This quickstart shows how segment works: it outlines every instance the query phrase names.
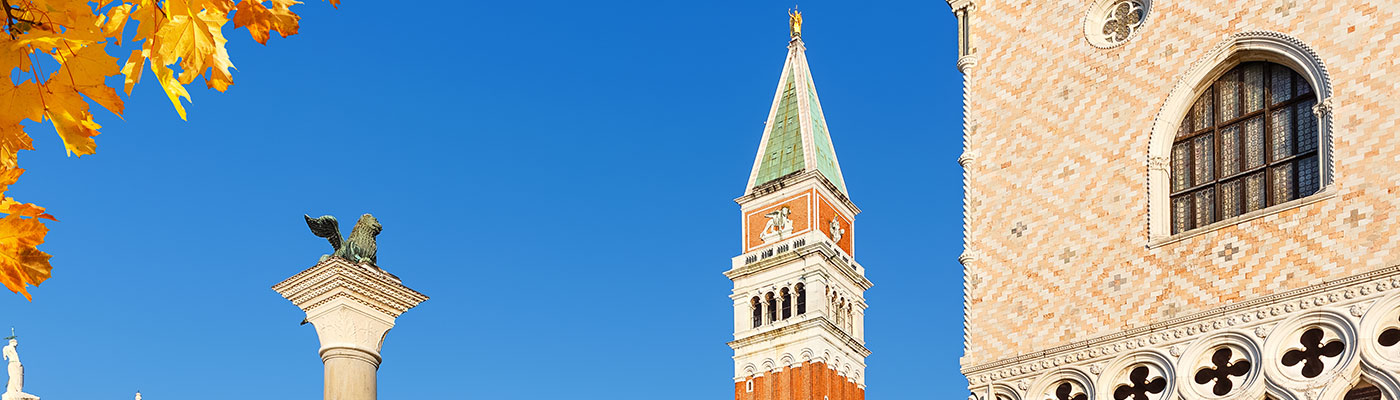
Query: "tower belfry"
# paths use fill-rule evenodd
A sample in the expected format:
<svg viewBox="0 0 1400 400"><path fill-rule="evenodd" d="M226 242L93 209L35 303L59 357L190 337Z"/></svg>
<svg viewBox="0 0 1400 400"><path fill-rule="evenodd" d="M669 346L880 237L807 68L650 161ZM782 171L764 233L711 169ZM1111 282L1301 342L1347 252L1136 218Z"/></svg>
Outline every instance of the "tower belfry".
<svg viewBox="0 0 1400 400"><path fill-rule="evenodd" d="M736 200L742 208L742 253L732 259L732 268L724 274L733 281L734 340L728 344L734 349L736 400L788 399L839 400L864 399L864 358L871 353L864 347L864 291L872 287L861 266L853 260L853 218L860 210L850 201L807 62L801 34L801 13L790 13L791 36L787 56L744 195Z"/></svg>

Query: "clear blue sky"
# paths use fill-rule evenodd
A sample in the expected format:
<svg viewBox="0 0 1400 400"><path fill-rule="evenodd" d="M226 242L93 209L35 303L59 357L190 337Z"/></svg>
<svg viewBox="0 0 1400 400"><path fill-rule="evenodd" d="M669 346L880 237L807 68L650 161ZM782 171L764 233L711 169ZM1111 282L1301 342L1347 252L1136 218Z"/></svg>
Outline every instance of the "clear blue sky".
<svg viewBox="0 0 1400 400"><path fill-rule="evenodd" d="M181 122L149 74L129 98L125 121L99 110L98 154L70 159L50 127L33 128L37 150L20 154L21 166L30 170L9 195L45 206L59 218L41 249L53 254L54 277L33 291L32 304L18 295L0 295L0 324L17 326L27 373L26 391L51 399L128 399L139 388L147 399L312 399L321 396L322 372L313 328L298 325L304 314L268 287L315 263L330 246L309 233L300 215L335 214L347 228L358 214L372 211L385 227L379 243L379 264L432 298L399 319L384 348L379 391L385 399L725 399L732 395L730 282L722 274L740 250L738 205L786 53L788 1L425 2L393 4L345 0L337 11L321 1L300 5L301 34L260 46L242 29L226 28L237 84L221 94L194 84L188 122ZM962 398L966 392L956 364L961 352L961 271L956 261L961 238L960 75L955 71L954 20L943 0L887 2L803 1L808 56L853 201L862 209L856 255L875 285L867 294L868 396L873 399Z"/></svg>

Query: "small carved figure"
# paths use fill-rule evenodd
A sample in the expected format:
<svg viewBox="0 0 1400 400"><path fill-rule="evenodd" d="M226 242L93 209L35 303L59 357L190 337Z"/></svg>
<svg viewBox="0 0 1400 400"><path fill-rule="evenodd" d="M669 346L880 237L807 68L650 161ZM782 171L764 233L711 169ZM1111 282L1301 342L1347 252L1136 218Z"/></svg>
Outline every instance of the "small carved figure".
<svg viewBox="0 0 1400 400"><path fill-rule="evenodd" d="M314 219L308 215L304 216L309 228L316 236L328 239L334 249L334 253L321 256L322 261L330 257L338 257L354 262L365 262L376 266L376 236L382 231L382 227L375 217L368 213L361 216L347 239L342 239L336 218L329 215L322 216Z"/></svg>
<svg viewBox="0 0 1400 400"><path fill-rule="evenodd" d="M839 219L834 218L830 221L829 228L832 240L836 242L840 242L846 230L842 228Z"/></svg>
<svg viewBox="0 0 1400 400"><path fill-rule="evenodd" d="M759 237L762 241L767 242L774 239L781 239L787 235L792 233L792 223L788 216L791 212L790 207L783 207L780 209L764 215L768 220L764 228Z"/></svg>
<svg viewBox="0 0 1400 400"><path fill-rule="evenodd" d="M801 30L802 26L803 18L799 11L794 10L789 11L790 21L790 31L791 37L797 38L801 36Z"/></svg>

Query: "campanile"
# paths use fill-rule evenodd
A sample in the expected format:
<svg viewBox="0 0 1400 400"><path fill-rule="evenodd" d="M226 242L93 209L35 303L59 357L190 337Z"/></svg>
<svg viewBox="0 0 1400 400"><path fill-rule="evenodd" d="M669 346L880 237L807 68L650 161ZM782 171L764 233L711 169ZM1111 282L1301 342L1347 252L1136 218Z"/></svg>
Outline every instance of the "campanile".
<svg viewBox="0 0 1400 400"><path fill-rule="evenodd" d="M735 200L741 207L742 253L732 259L732 268L724 274L733 281L734 340L728 344L734 349L736 400L794 399L799 400L863 400L865 359L870 353L864 344L864 291L872 287L861 266L853 260L854 217L860 210L850 201L809 69L801 36L802 14L790 13L791 33L788 52L744 195Z"/></svg>

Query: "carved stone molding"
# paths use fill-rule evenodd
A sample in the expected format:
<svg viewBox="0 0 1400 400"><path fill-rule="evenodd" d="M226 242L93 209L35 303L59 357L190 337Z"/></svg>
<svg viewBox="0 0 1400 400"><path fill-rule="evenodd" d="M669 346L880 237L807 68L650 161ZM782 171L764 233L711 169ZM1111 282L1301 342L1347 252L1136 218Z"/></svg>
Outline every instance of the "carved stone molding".
<svg viewBox="0 0 1400 400"><path fill-rule="evenodd" d="M1400 393L1400 354L1400 315L1400 265L1371 272L1201 312L1179 318L1012 358L964 368L972 389L1000 382L1009 383L1028 379L1038 382L1035 390L1054 390L1055 376L1076 381L1085 388L1104 388L1122 384L1123 376L1145 360L1152 360L1150 376L1162 376L1182 399L1234 399L1262 395L1265 386L1301 400L1308 393L1320 393L1325 399L1344 391L1359 377L1365 377L1388 393ZM1228 396L1215 396L1208 386L1190 386L1195 374L1207 368L1222 368L1248 360L1249 372L1227 371L1220 375L1235 380ZM1316 371L1303 371L1307 357L1326 357ZM1286 353L1306 350L1321 353L1305 355L1303 363L1295 353L1291 365L1283 360ZM1222 365L1212 363L1217 351L1227 348ZM1393 343L1376 339L1390 328ZM1095 374L1073 373L1066 375L1065 371L1087 371ZM1109 394L1098 392L1099 399Z"/></svg>
<svg viewBox="0 0 1400 400"><path fill-rule="evenodd" d="M337 298L346 298L395 317L427 299L424 295L406 287L394 276L373 265L363 263L357 264L341 258L331 257L273 286L272 289L308 312Z"/></svg>

